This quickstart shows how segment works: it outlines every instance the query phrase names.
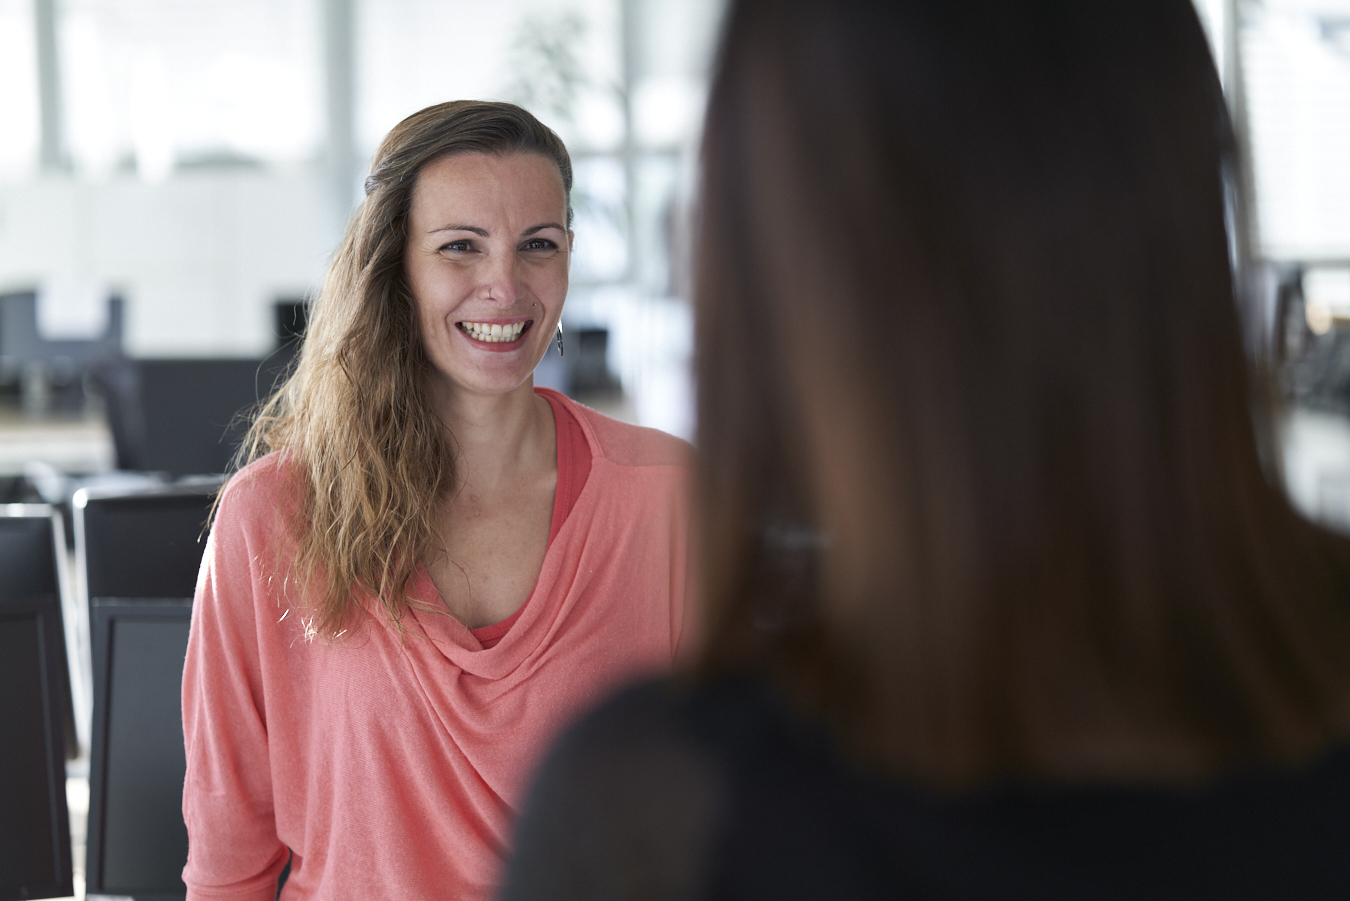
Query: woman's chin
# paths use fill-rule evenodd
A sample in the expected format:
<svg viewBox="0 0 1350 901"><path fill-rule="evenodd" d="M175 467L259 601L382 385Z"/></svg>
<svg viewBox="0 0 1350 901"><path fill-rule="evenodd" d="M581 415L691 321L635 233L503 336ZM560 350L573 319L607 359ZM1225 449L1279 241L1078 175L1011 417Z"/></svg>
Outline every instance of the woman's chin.
<svg viewBox="0 0 1350 901"><path fill-rule="evenodd" d="M516 393L525 394L533 393L533 367L513 367L490 373L482 368L472 372L449 375L440 371L433 372L431 380L431 395L434 403L451 402L459 399L474 398L506 398Z"/></svg>

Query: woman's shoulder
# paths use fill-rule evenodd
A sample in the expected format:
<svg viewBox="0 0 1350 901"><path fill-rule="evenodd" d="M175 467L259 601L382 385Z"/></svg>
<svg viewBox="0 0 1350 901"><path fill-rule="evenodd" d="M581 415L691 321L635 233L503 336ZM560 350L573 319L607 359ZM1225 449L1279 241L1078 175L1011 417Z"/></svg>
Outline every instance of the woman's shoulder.
<svg viewBox="0 0 1350 901"><path fill-rule="evenodd" d="M621 466L648 467L665 466L689 469L693 464L693 448L688 442L660 430L635 425L613 418L563 395L557 396L577 418L592 440L597 455Z"/></svg>
<svg viewBox="0 0 1350 901"><path fill-rule="evenodd" d="M558 758L572 766L598 758L610 760L601 769L609 769L615 759L624 758L629 772L634 758L655 756L668 761L668 750L679 747L680 754L724 762L745 748L753 756L763 742L783 743L791 718L771 690L757 678L731 676L696 682L674 675L636 682L615 692L572 726L557 743Z"/></svg>
<svg viewBox="0 0 1350 901"><path fill-rule="evenodd" d="M543 766L532 787L517 833L515 854L508 868L503 901L548 899L579 896L614 901L653 897L672 898L697 897L705 881L708 852L723 805L723 789L717 768L687 724L689 696L671 680L646 682L618 693L567 730Z"/></svg>
<svg viewBox="0 0 1350 901"><path fill-rule="evenodd" d="M271 519L278 513L294 512L299 501L299 487L302 481L299 465L290 451L282 450L269 453L251 462L233 475L222 489L217 516L234 521L255 521L263 517Z"/></svg>
<svg viewBox="0 0 1350 901"><path fill-rule="evenodd" d="M763 890L763 897L933 897L937 896L1110 897L1345 898L1350 881L1344 850L1350 837L1350 748L1343 744L1302 765L1262 767L1197 786L1086 783L1000 782L961 792L934 789L857 763L838 746L821 723L803 717L767 683L752 679L723 678L686 687L673 680L642 684L614 696L567 731L545 764L527 802L505 898L548 898L551 885L584 886L587 898L704 897L748 885ZM710 869L710 860L735 863ZM658 894L651 885L677 889Z"/></svg>

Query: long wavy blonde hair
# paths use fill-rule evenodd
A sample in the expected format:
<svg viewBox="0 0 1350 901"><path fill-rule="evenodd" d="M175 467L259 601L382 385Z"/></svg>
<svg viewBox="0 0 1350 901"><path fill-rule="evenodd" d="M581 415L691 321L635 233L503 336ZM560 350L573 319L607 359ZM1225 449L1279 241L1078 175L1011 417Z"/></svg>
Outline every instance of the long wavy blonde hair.
<svg viewBox="0 0 1350 901"><path fill-rule="evenodd" d="M419 562L440 547L434 520L436 505L456 483L456 454L453 437L433 410L424 384L428 364L404 267L407 218L419 172L430 161L462 153L535 153L557 163L567 197L573 184L570 157L558 136L524 109L504 102L454 101L426 108L401 121L380 144L365 184L365 195L329 265L321 292L311 306L306 334L293 372L257 412L237 459L241 466L273 451L283 451L301 477L299 514L293 525L297 557L292 575L319 634L333 636L349 626L358 613L371 613L363 598L373 596L396 623L407 608L406 594Z"/></svg>

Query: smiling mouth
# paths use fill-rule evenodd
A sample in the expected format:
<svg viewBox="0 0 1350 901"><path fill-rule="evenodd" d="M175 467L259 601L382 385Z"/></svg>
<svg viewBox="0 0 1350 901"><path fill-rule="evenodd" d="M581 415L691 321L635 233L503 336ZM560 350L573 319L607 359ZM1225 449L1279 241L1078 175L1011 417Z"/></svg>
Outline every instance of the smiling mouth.
<svg viewBox="0 0 1350 901"><path fill-rule="evenodd" d="M512 323L504 325L473 322L456 322L457 327L471 338L488 343L509 343L518 340L532 323L532 319L520 322Z"/></svg>

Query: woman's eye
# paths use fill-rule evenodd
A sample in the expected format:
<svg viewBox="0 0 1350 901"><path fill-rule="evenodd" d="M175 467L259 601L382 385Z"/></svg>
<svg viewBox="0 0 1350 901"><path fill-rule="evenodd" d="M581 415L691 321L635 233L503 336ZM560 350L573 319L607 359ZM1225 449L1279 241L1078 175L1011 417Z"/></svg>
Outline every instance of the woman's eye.
<svg viewBox="0 0 1350 901"><path fill-rule="evenodd" d="M534 238L529 240L522 246L522 250L528 252L535 254L549 254L558 250L558 246L554 241L543 238Z"/></svg>
<svg viewBox="0 0 1350 901"><path fill-rule="evenodd" d="M472 242L465 240L448 242L440 248L441 251L455 253L463 253L470 252L474 249Z"/></svg>

